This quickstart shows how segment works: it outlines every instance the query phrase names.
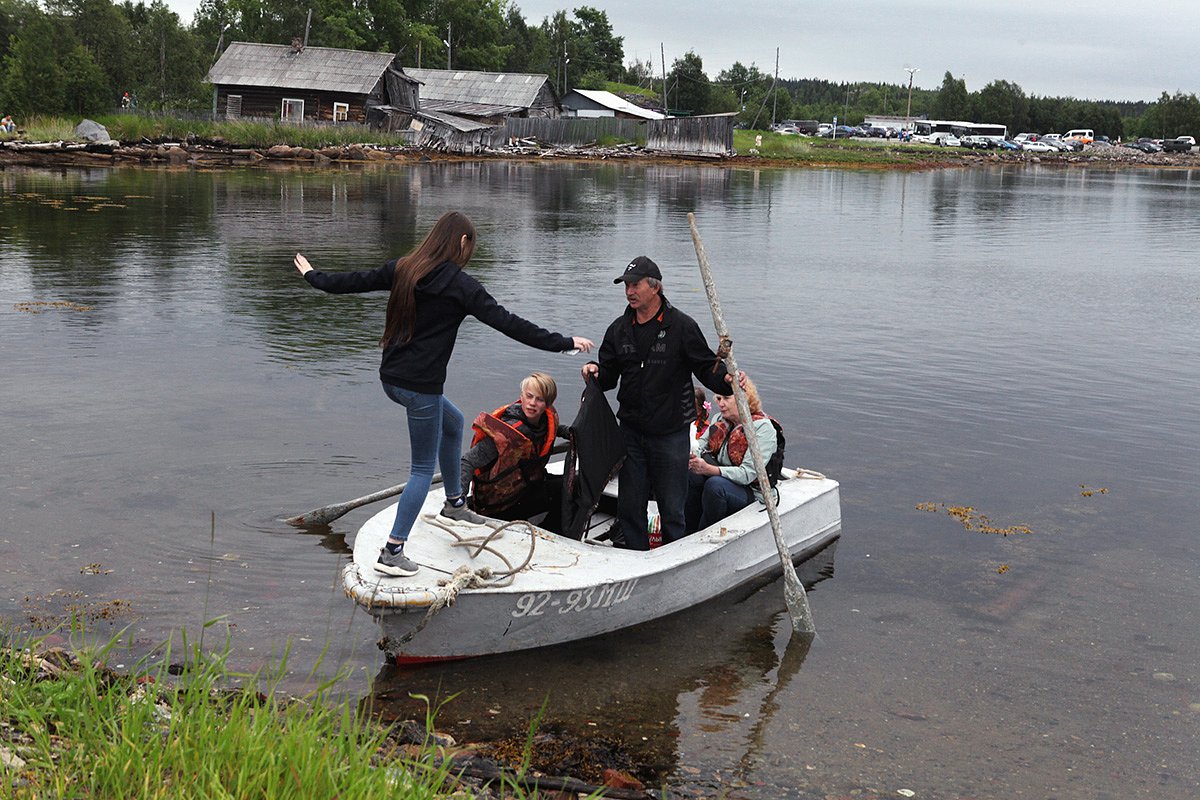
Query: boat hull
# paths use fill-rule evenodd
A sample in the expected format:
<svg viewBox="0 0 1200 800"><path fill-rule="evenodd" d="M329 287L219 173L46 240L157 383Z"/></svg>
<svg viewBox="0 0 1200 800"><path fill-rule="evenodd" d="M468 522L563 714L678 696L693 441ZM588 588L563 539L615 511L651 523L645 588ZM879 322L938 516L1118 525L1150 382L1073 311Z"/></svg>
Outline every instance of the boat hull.
<svg viewBox="0 0 1200 800"><path fill-rule="evenodd" d="M379 513L363 526L355 543L355 561L342 573L345 592L376 616L382 629L381 646L389 657L403 663L479 656L542 647L609 633L673 614L778 572L782 566L766 512L756 503L721 522L675 543L646 552L620 550L594 543L570 540L539 529L510 529L490 546L515 565L529 552L529 537L535 538L533 557L508 585L462 590L451 603L425 618L442 589L436 584L461 564L504 568L503 561L488 551L471 560L466 548L449 546L454 537L423 515L405 551L424 568L414 578L389 578L374 572L373 565L395 514L394 506ZM783 537L793 559L799 559L820 549L840 533L840 497L838 484L830 479L791 479L780 483L780 515ZM425 511L434 511L441 498L431 493ZM480 529L464 526L453 531L479 535Z"/></svg>

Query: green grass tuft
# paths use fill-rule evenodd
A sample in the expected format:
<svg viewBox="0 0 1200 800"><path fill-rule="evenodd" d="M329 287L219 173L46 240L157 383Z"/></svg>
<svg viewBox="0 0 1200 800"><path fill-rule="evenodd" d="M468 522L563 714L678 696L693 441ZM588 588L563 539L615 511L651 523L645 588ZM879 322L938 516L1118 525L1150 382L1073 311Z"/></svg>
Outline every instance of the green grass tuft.
<svg viewBox="0 0 1200 800"><path fill-rule="evenodd" d="M118 675L103 666L117 639L102 647L82 651L75 662L61 650L44 659L34 654L39 642L30 641L0 649L0 675L7 676L0 706L6 725L0 729L0 747L23 760L25 765L0 771L0 796L15 798L161 799L185 797L278 799L302 797L375 798L434 798L443 794L448 770L431 743L418 756L405 758L391 749L387 729L357 715L348 702L329 703L321 690L300 700L283 697L272 691L271 679L230 673L225 654L211 655L183 644L188 668L177 678L163 666L137 677ZM162 665L172 660L168 646ZM241 689L227 688L240 678Z"/></svg>

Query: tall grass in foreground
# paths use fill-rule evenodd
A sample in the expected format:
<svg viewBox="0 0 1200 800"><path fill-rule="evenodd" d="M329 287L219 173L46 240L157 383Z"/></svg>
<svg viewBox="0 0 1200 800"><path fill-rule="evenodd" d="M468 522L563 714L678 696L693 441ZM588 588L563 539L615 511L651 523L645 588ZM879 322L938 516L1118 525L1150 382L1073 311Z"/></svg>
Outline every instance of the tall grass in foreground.
<svg viewBox="0 0 1200 800"><path fill-rule="evenodd" d="M141 677L118 676L101 666L113 643L80 654L78 664L49 676L30 650L15 646L0 651L0 730L0 747L26 761L23 768L0 768L0 796L8 798L237 798L434 798L440 795L448 767L437 765L436 751L430 744L414 757L404 757L389 744L387 729L358 717L348 703L329 704L323 696L330 683L303 700L280 699L256 676L235 676L226 668L226 655L202 655L199 646L192 649L189 668L176 678L163 666ZM233 677L244 678L242 689L229 690ZM171 662L169 648L162 665Z"/></svg>

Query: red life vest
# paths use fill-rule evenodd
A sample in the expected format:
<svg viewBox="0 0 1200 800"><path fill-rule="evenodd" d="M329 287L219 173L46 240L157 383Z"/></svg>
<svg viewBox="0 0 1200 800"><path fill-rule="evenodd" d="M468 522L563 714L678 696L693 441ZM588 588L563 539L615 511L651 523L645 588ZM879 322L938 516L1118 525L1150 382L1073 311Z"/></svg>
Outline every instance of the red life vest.
<svg viewBox="0 0 1200 800"><path fill-rule="evenodd" d="M543 441L534 442L517 426L500 418L510 406L506 404L489 413L480 413L473 422L472 447L486 437L493 441L499 453L496 461L485 469L476 469L473 479L474 509L482 514L492 516L515 504L530 489L540 486L545 477L545 469L558 428L558 417L553 407L546 407L546 430Z"/></svg>
<svg viewBox="0 0 1200 800"><path fill-rule="evenodd" d="M748 450L748 443L744 429L740 423L730 432L729 423L723 418L711 425L707 446L708 451L715 455L719 453L723 444L728 436L727 454L732 466L740 466ZM753 420L768 418L766 414L756 413L751 415Z"/></svg>

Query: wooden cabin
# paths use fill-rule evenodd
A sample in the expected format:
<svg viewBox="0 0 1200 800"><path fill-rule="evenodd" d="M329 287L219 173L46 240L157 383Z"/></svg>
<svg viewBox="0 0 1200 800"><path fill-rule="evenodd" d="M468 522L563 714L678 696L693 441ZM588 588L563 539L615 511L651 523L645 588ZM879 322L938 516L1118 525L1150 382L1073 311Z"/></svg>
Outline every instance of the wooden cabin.
<svg viewBox="0 0 1200 800"><path fill-rule="evenodd" d="M408 105L416 102L416 85L410 81L385 79L390 70L403 75L394 54L319 47L305 47L296 39L291 45L233 42L210 70L206 79L214 86L213 103L214 118L231 120L245 118L283 120L296 122L365 123L367 106L386 104ZM412 95L388 98L389 82L396 93Z"/></svg>

